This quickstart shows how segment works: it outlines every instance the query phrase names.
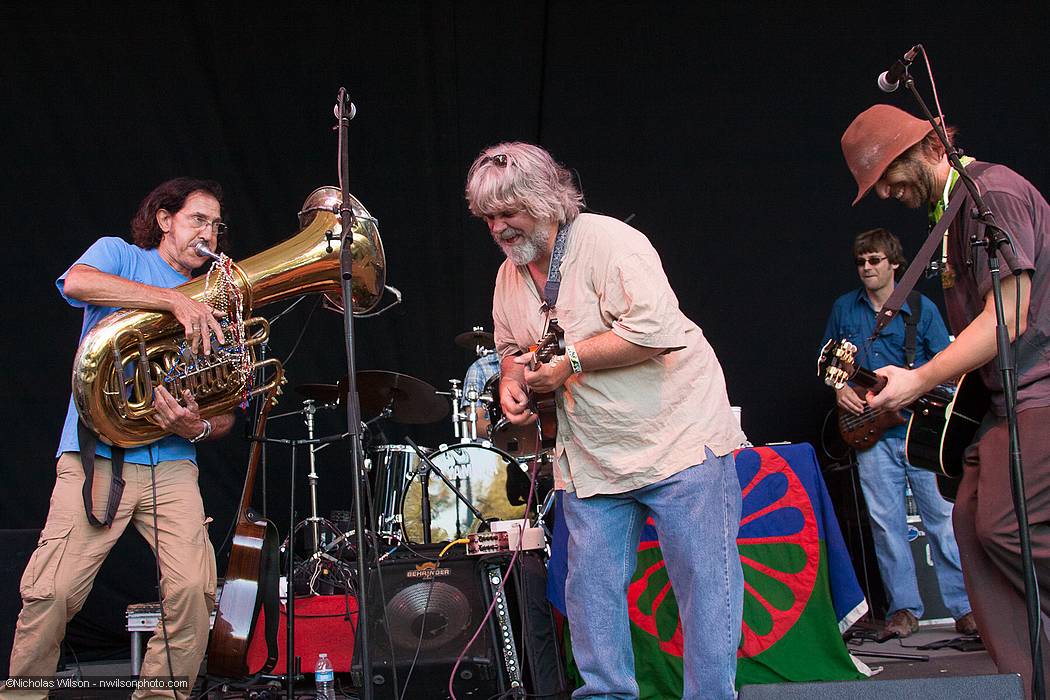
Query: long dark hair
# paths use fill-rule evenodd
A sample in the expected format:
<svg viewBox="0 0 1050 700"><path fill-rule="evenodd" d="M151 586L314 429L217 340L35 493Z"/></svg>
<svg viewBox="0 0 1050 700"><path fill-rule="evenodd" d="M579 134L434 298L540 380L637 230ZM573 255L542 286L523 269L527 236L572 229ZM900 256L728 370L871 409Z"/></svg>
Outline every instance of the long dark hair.
<svg viewBox="0 0 1050 700"><path fill-rule="evenodd" d="M206 192L214 197L220 203L220 211L223 204L223 192L221 186L215 181L186 177L178 177L161 183L144 198L131 222L133 241L139 247L149 250L158 246L163 234L156 220L157 211L163 209L173 214L180 211L189 195L198 191Z"/></svg>

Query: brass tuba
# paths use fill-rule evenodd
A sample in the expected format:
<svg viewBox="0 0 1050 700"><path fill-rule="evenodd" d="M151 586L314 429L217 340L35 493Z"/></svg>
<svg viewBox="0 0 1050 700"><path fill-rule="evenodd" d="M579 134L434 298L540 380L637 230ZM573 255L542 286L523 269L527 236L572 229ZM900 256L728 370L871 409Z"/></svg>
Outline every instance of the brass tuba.
<svg viewBox="0 0 1050 700"><path fill-rule="evenodd" d="M192 364L186 365L184 328L167 312L127 309L117 311L100 321L83 339L74 358L72 385L74 401L82 421L105 442L124 447L144 446L168 434L154 422L153 386L165 385L178 400L184 388L191 391L204 418L227 413L249 396L273 389L272 383L246 390L256 367L280 364L275 358L256 364L254 347L269 338L269 325L265 318L251 316L254 309L294 296L319 293L341 301L340 269L341 227L338 214L342 198L337 187L320 187L308 196L300 213L300 230L296 235L232 267L240 297L245 333L244 347L213 346L211 357L197 356ZM351 195L352 223L352 309L355 314L365 314L377 305L385 289L385 257L376 222L362 204ZM176 288L189 297L210 303L213 290L206 289L204 276Z"/></svg>

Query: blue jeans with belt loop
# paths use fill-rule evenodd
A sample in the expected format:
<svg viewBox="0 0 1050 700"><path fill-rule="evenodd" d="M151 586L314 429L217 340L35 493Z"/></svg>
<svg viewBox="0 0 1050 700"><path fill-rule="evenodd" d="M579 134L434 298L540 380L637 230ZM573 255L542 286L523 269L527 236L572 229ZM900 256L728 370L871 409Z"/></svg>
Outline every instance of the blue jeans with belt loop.
<svg viewBox="0 0 1050 700"><path fill-rule="evenodd" d="M906 459L904 437L891 437L882 439L869 449L858 453L858 471L870 518L877 561L888 599L888 614L904 609L909 610L919 619L923 616L924 606L919 593L914 560L908 538L908 528L905 498L905 478L910 484L927 535L940 591L945 606L956 620L972 610L964 586L958 548L952 526L952 505L940 496L934 473L913 467Z"/></svg>
<svg viewBox="0 0 1050 700"><path fill-rule="evenodd" d="M626 591L636 567L638 545L646 519L652 515L679 609L684 639L684 699L733 700L737 652L741 636L743 575L736 543L741 513L741 491L732 453L718 458L706 448L706 460L651 485L623 493L577 498L574 493L564 493L564 512L569 533L566 603L574 656L585 685L573 692L573 698L624 700L638 697Z"/></svg>

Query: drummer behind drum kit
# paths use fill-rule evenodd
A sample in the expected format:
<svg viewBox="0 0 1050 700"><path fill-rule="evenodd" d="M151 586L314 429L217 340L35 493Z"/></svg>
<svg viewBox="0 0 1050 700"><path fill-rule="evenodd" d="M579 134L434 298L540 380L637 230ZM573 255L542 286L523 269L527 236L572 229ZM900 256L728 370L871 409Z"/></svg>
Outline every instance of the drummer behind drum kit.
<svg viewBox="0 0 1050 700"><path fill-rule="evenodd" d="M549 455L540 450L536 426L513 426L499 415L498 374L489 379L481 393L474 389L462 390L460 379L449 380L450 390L443 393L422 380L397 372L370 370L356 373L359 399L366 429L383 420L410 426L437 422L451 413L453 440L434 449L404 444L367 444L371 512L367 522L377 538L394 546L402 543L423 544L461 540L491 521L526 519L533 470L541 475L532 502L542 504L532 510L542 519L550 509ZM341 555L337 547L348 541L350 533L341 533L334 523L317 516L317 477L313 458L322 445L310 449L310 516L295 527L296 532L309 526L313 553L303 558L304 565L316 562L338 572ZM314 414L321 409L336 408L345 402L348 385L346 377L334 384L303 384L295 389L304 399L302 413L305 419L308 442L314 440ZM479 329L456 336L455 343L482 356L493 351L492 334ZM320 566L307 566L305 572L297 570L296 581L309 580L309 591L314 592ZM349 576L335 576L349 586Z"/></svg>

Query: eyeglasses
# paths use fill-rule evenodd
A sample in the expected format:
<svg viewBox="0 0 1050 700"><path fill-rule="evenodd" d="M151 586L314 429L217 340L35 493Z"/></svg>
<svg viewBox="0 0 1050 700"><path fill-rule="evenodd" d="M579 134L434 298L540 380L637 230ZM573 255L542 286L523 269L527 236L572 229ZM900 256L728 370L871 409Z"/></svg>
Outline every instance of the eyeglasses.
<svg viewBox="0 0 1050 700"><path fill-rule="evenodd" d="M501 154L496 154L484 157L482 162L490 162L494 163L498 167L505 168L508 162L508 158L506 154L499 153Z"/></svg>
<svg viewBox="0 0 1050 700"><path fill-rule="evenodd" d="M190 222L191 227L197 230L201 230L210 227L215 231L217 237L224 236L228 231L228 225L218 220L212 221L199 214L187 215Z"/></svg>
<svg viewBox="0 0 1050 700"><path fill-rule="evenodd" d="M872 255L868 256L863 256L855 258L855 265L862 268L866 263L874 267L880 264L882 261L887 259L887 256Z"/></svg>

